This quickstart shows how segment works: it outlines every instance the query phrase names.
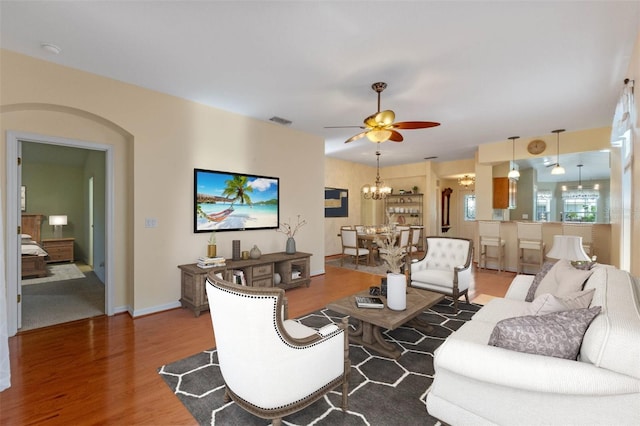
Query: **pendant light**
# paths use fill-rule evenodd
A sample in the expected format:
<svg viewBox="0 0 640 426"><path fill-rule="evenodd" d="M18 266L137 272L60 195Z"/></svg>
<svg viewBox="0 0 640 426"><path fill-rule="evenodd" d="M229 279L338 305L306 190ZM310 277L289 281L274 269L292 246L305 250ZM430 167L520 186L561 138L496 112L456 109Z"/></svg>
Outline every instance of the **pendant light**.
<svg viewBox="0 0 640 426"><path fill-rule="evenodd" d="M520 173L519 172L515 167L515 140L519 138L519 136L514 136L507 138L512 141L512 148L513 152L512 159L512 168L510 172L508 174L508 178L511 179L516 179L520 177Z"/></svg>
<svg viewBox="0 0 640 426"><path fill-rule="evenodd" d="M552 133L556 133L557 137L557 161L554 167L551 172L552 175L558 175L565 174L565 170L559 163L559 134L565 131L565 129L556 129L558 130L553 130Z"/></svg>

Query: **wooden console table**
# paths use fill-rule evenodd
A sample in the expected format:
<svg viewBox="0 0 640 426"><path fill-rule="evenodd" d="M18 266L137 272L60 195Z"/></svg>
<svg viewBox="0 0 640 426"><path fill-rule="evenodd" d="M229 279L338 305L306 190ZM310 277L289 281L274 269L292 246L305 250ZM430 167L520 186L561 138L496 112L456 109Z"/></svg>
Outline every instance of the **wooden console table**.
<svg viewBox="0 0 640 426"><path fill-rule="evenodd" d="M264 254L258 259L236 260L227 260L225 266L204 269L198 267L196 263L177 266L181 271L181 305L192 310L197 318L201 311L208 310L208 303L205 290L205 281L208 273L222 273L225 279L233 282L234 271L241 271L244 275L247 286L262 287L274 287L274 274L278 272L282 281L276 286L286 290L303 285L310 286L310 253L298 252L294 254L287 254L283 252L276 253Z"/></svg>

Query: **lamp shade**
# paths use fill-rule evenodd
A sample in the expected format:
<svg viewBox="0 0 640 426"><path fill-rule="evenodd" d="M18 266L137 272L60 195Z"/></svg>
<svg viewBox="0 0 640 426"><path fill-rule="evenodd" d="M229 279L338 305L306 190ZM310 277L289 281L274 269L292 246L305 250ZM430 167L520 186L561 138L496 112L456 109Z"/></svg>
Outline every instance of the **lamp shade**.
<svg viewBox="0 0 640 426"><path fill-rule="evenodd" d="M591 260L583 249L582 242L582 237L569 235L554 235L553 248L547 253L547 257L558 259L566 259L572 261L587 261Z"/></svg>
<svg viewBox="0 0 640 426"><path fill-rule="evenodd" d="M65 215L50 215L49 218L49 224L53 226L58 225L67 225L67 216Z"/></svg>

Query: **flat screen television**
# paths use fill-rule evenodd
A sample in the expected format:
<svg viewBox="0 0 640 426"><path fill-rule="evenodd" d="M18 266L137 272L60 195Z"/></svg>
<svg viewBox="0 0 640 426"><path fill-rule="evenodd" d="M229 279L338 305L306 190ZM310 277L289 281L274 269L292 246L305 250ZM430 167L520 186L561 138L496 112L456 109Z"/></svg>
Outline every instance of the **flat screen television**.
<svg viewBox="0 0 640 426"><path fill-rule="evenodd" d="M277 229L279 225L279 178L264 176L201 169L194 169L194 232L229 231L267 229Z"/></svg>

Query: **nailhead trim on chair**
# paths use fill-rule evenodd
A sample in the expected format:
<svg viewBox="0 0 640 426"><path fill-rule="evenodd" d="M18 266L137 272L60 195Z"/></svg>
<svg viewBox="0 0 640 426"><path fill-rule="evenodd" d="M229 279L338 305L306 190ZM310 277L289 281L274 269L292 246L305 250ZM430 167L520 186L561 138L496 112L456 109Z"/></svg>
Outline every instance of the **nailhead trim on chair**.
<svg viewBox="0 0 640 426"><path fill-rule="evenodd" d="M331 333L325 336L320 340L303 346L293 345L286 340L277 326L277 296L267 295L250 295L230 290L216 285L216 283L209 281L213 286L222 291L251 299L273 299L274 303L272 317L273 324L280 340L289 347L298 350L308 348L335 337L341 335L344 330L338 329Z"/></svg>

